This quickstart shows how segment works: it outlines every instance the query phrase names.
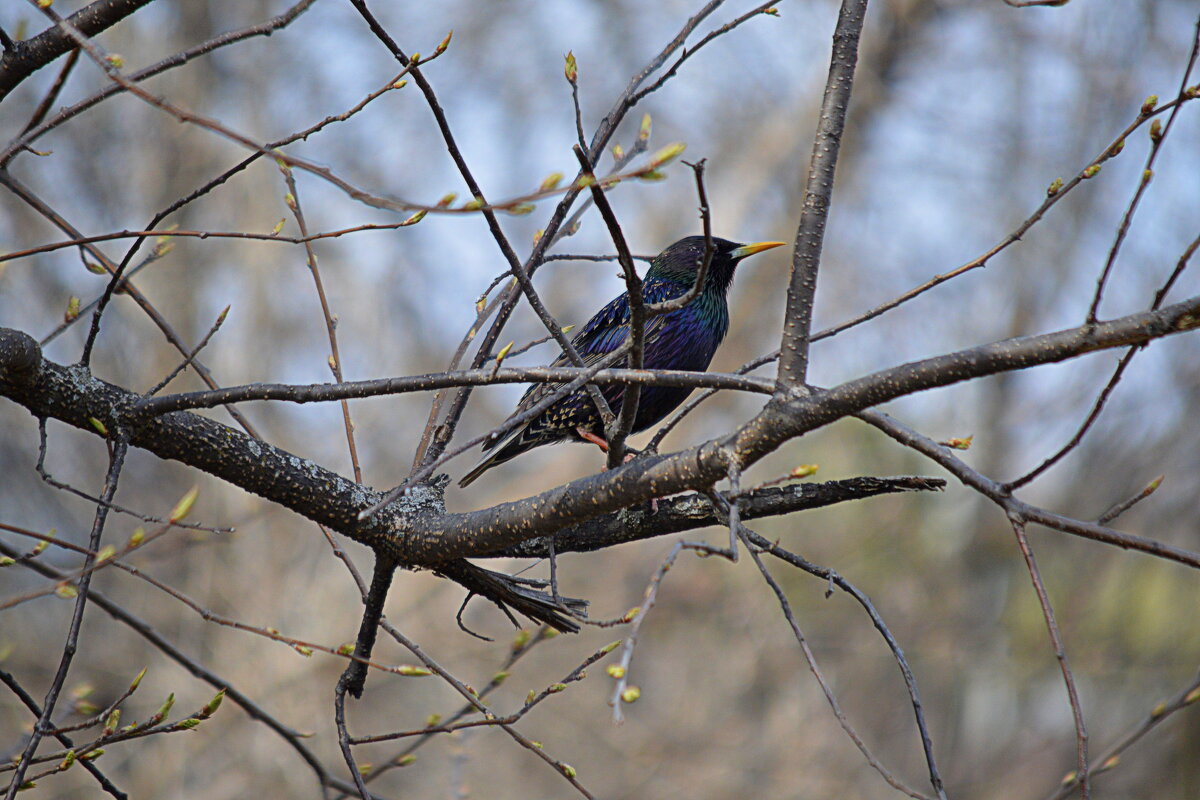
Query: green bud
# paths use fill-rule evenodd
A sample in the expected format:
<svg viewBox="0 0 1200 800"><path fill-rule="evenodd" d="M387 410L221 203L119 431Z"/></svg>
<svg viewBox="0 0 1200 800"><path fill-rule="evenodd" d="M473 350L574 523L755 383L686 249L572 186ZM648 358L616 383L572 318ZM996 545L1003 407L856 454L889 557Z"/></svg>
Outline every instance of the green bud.
<svg viewBox="0 0 1200 800"><path fill-rule="evenodd" d="M651 158L650 165L655 168L666 164L673 160L683 153L686 148L686 144L682 142L675 142L661 149Z"/></svg>
<svg viewBox="0 0 1200 800"><path fill-rule="evenodd" d="M166 718L173 706L175 701L174 693L170 693L160 708L154 716L155 721L160 721Z"/></svg>
<svg viewBox="0 0 1200 800"><path fill-rule="evenodd" d="M192 486L178 502L171 512L168 518L168 522L172 524L176 523L184 518L191 510L198 496L199 491L198 486Z"/></svg>
<svg viewBox="0 0 1200 800"><path fill-rule="evenodd" d="M433 674L431 670L421 667L410 665L402 665L396 668L397 673L403 676L427 676Z"/></svg>
<svg viewBox="0 0 1200 800"><path fill-rule="evenodd" d="M208 718L219 708L225 696L226 690L222 689L204 706L199 715L202 718Z"/></svg>
<svg viewBox="0 0 1200 800"><path fill-rule="evenodd" d="M639 141L646 141L650 138L652 127L651 115L647 112L643 117L640 124L638 137Z"/></svg>

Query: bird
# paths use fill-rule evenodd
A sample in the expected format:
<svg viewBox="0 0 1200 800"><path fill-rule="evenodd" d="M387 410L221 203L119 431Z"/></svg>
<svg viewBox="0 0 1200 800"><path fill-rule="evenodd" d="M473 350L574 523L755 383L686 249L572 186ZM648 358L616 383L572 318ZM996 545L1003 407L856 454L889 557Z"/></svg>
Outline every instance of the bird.
<svg viewBox="0 0 1200 800"><path fill-rule="evenodd" d="M727 294L739 261L749 256L786 243L774 241L742 244L712 236L713 250L704 285L695 298L683 308L648 318L645 324L643 366L647 369L705 371L730 327ZM486 471L537 447L564 441L592 442L607 451L603 422L588 391L582 388L560 399L506 435L484 443L485 457L458 481L464 488ZM690 236L673 243L652 260L642 285L643 302L648 305L683 296L692 288L706 253L706 237ZM593 364L625 343L630 327L630 305L628 291L613 299L591 318L571 341L586 367ZM631 432L640 432L662 420L683 402L692 390L685 387L645 386L642 390ZM541 383L530 386L509 419L521 415L563 384ZM611 383L600 388L613 413L619 415L625 386ZM572 366L565 351L550 366ZM627 366L627 358L612 365L618 368Z"/></svg>

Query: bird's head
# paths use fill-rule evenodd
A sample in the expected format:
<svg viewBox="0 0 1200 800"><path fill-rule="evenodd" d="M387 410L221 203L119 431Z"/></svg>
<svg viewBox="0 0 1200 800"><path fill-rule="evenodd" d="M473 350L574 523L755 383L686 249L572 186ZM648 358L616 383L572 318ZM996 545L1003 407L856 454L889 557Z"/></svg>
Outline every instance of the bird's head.
<svg viewBox="0 0 1200 800"><path fill-rule="evenodd" d="M671 244L654 259L647 274L647 278L670 280L692 285L705 257L705 238L701 236L690 236ZM706 282L706 289L724 292L729 286L738 262L753 254L786 244L775 241L741 244L724 239L712 237L714 249Z"/></svg>

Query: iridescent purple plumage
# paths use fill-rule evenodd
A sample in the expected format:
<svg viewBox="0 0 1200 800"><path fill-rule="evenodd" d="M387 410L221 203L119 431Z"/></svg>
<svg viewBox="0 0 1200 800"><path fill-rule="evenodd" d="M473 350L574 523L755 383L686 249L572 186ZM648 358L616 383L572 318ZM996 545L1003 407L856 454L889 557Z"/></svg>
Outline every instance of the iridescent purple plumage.
<svg viewBox="0 0 1200 800"><path fill-rule="evenodd" d="M714 251L703 290L684 308L651 318L646 325L643 365L648 369L705 371L728 330L729 318L726 295L738 262L749 255L784 243L772 242L743 245L714 237ZM554 403L536 417L507 436L483 448L491 453L459 481L464 487L487 470L535 447L562 441L587 441L582 433L604 439L604 426L587 391L579 390ZM646 305L686 295L694 283L705 252L705 237L693 236L672 244L653 260L643 283L643 297ZM628 293L623 293L600 310L571 341L585 363L590 365L620 347L628 335L630 316ZM649 386L643 387L632 431L640 432L659 422L683 402L691 390L686 388ZM560 384L535 384L529 388L514 412L514 417L552 393ZM619 413L625 388L616 384L600 387L614 413ZM552 366L570 366L567 356L559 355ZM624 367L628 363L622 359L613 366Z"/></svg>

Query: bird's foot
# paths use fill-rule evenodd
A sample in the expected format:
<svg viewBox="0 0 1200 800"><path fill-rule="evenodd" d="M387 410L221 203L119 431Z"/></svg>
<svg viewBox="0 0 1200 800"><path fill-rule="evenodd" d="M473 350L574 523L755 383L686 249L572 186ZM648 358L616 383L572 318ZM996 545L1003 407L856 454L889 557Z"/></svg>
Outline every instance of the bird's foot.
<svg viewBox="0 0 1200 800"><path fill-rule="evenodd" d="M622 463L626 464L636 459L641 453L638 451L630 449L624 456ZM607 465L601 467L601 472L606 471L609 469Z"/></svg>
<svg viewBox="0 0 1200 800"><path fill-rule="evenodd" d="M601 437L581 427L576 427L576 432L583 440L590 442L598 446L606 454L609 450L608 442ZM624 456L623 463L628 463L640 456L643 452L628 447ZM650 514L653 515L657 513L658 509L657 499L655 498L649 501ZM604 466L601 471L607 471L608 467Z"/></svg>

